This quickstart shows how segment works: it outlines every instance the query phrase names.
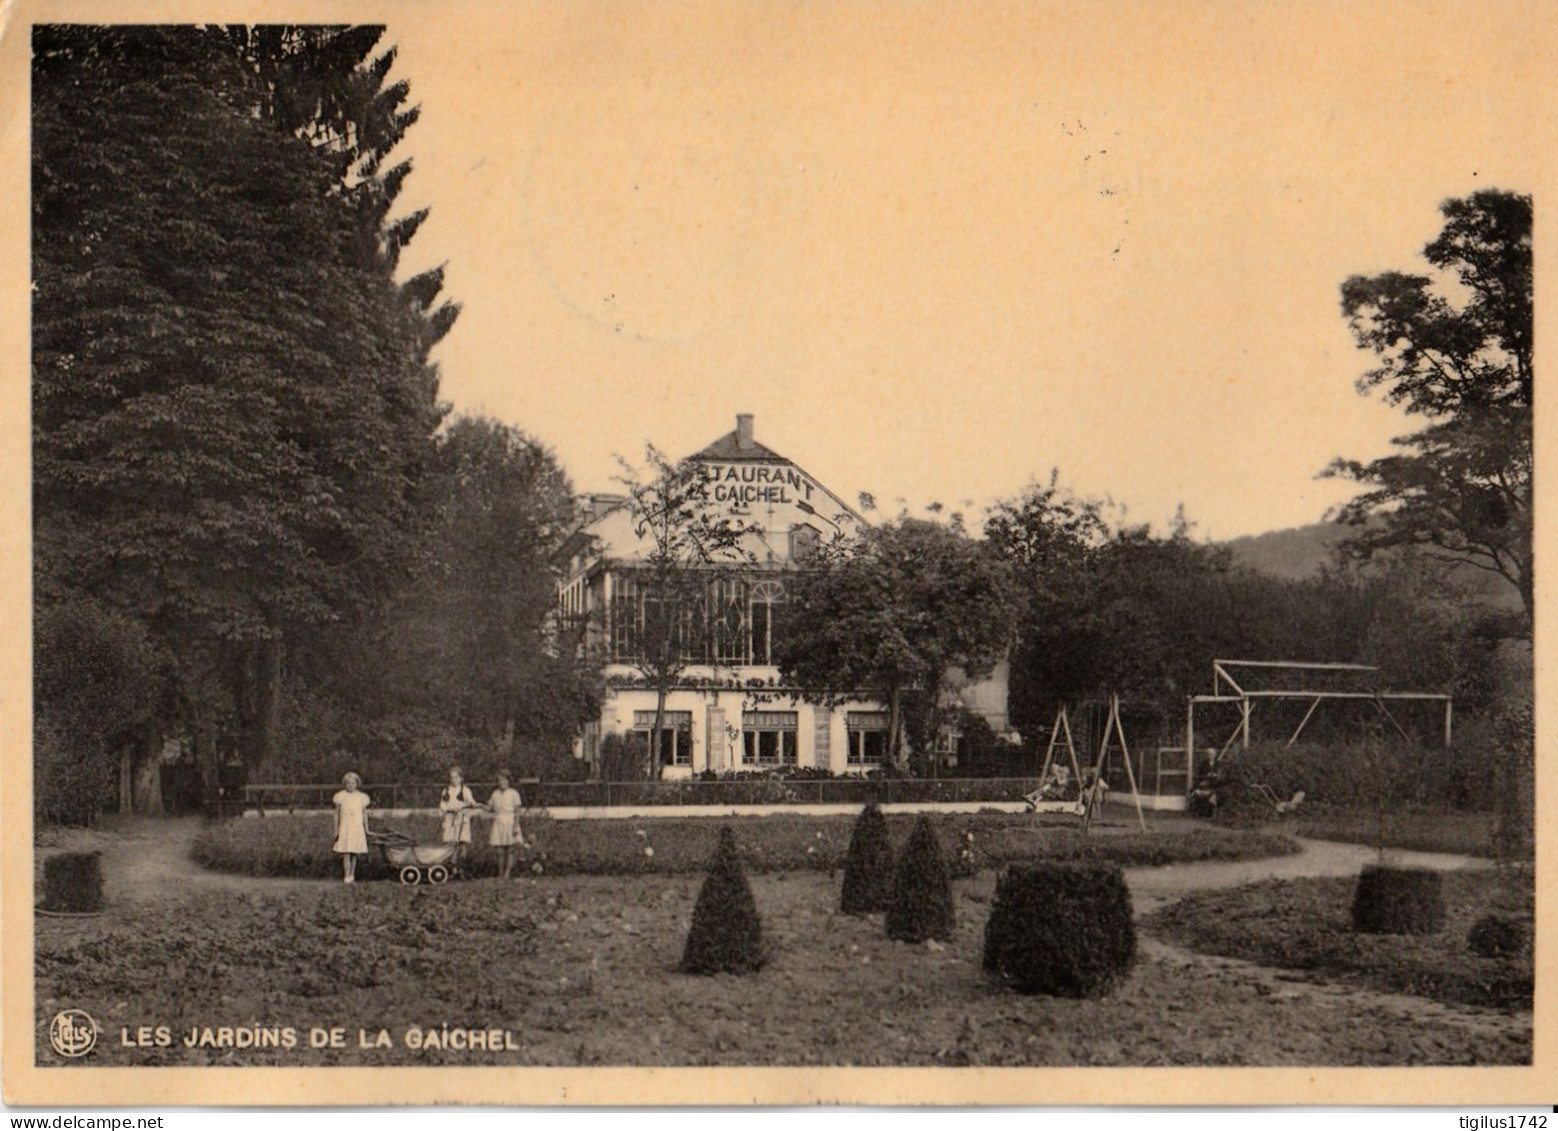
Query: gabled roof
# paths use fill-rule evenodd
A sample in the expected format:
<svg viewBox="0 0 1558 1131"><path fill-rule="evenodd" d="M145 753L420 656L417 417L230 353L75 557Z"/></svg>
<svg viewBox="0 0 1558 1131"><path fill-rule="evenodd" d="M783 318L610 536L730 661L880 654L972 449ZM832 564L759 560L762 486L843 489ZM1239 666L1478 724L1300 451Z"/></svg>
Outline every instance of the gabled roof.
<svg viewBox="0 0 1558 1131"><path fill-rule="evenodd" d="M741 446L738 430L734 430L716 440L700 451L687 458L694 460L738 461L745 460L770 462L775 461L790 462L785 458L754 439L749 439L745 447Z"/></svg>

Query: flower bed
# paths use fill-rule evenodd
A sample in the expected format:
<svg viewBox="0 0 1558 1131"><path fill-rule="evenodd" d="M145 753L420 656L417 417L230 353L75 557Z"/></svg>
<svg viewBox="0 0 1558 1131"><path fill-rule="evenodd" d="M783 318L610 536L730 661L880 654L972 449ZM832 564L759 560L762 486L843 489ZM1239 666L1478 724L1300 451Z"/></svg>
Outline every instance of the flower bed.
<svg viewBox="0 0 1558 1131"><path fill-rule="evenodd" d="M1196 950L1344 980L1381 990L1426 996L1441 1002L1514 1010L1532 1008L1533 969L1530 955L1487 958L1473 952L1466 939L1477 920L1508 896L1487 872L1444 872L1443 887L1447 913L1444 929L1426 936L1360 934L1352 929L1350 911L1356 880L1351 877L1268 882L1227 890L1193 894L1145 918L1141 928ZM1530 889L1523 894L1529 914Z"/></svg>
<svg viewBox="0 0 1558 1131"><path fill-rule="evenodd" d="M964 1066L1523 1064L1531 1057L1530 1023L1362 1008L1348 995L1320 995L1276 1008L1266 987L1237 973L1189 983L1181 963L1147 958L1103 1001L1022 998L994 987L979 967L995 877L987 872L954 884L958 924L950 943L914 946L886 939L880 917L838 914L838 882L816 872L755 876L751 884L772 958L757 975L707 978L676 973L700 881L696 876L535 877L407 889L390 884L274 886L251 892L172 890L154 903L123 905L101 918L40 921L37 948L36 1053L40 1066L140 1066L703 1065ZM49 1018L63 1008L85 1009L105 1034L91 1058L67 1062L48 1045ZM312 1028L342 1030L341 1047L317 1047L308 1039Z"/></svg>
<svg viewBox="0 0 1558 1131"><path fill-rule="evenodd" d="M1077 829L1040 827L1031 815L946 814L932 819L956 873L1033 859L1101 860L1128 866L1207 860L1249 859L1295 852L1298 846L1286 837L1263 831L1182 827L1177 822L1149 832L1099 832L1087 837ZM535 845L521 852L520 867L544 874L623 874L700 872L706 867L718 833L718 823L694 818L560 821L534 817L522 820L522 828ZM331 818L322 816L235 819L206 827L192 849L197 862L213 870L250 875L332 878L340 873L332 848ZM842 866L855 818L777 815L734 819L746 867L753 872L832 871ZM485 826L478 821L466 868L473 876L493 875L495 855L485 844ZM429 816L377 821L378 827L393 827L429 843L438 841L438 822ZM887 820L895 845L902 847L914 818L892 814ZM358 873L365 880L388 877L389 870L375 853Z"/></svg>

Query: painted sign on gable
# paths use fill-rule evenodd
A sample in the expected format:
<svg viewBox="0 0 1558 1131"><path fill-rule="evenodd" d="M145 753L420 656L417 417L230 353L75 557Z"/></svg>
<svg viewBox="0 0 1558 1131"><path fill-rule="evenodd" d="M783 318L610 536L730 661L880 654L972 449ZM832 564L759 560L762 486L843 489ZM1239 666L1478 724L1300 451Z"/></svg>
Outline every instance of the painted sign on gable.
<svg viewBox="0 0 1558 1131"><path fill-rule="evenodd" d="M710 497L714 502L734 509L759 504L788 504L809 503L818 488L816 484L792 465L752 463L703 463L703 473L710 486Z"/></svg>

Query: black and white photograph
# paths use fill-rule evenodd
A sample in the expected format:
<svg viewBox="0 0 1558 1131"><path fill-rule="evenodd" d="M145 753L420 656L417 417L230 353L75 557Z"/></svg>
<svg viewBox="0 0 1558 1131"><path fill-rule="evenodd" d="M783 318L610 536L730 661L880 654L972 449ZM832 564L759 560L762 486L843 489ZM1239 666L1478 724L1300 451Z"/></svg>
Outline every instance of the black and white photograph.
<svg viewBox="0 0 1558 1131"><path fill-rule="evenodd" d="M4 1079L7 1104L1220 1105L1551 1103L1551 901L1539 898L1539 776L1537 631L1533 283L1552 148L1554 15L1530 3L890 0L367 3L284 9L21 2L0 13L0 120L6 193L7 580Z"/></svg>

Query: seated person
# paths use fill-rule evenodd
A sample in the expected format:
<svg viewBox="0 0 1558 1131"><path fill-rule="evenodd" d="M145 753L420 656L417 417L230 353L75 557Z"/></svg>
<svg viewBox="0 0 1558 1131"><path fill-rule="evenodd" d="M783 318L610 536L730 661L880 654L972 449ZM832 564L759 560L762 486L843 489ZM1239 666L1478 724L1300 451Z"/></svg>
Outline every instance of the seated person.
<svg viewBox="0 0 1558 1131"><path fill-rule="evenodd" d="M1222 782L1221 771L1214 760L1206 768L1193 787L1188 802L1191 815L1209 817L1215 815L1220 799L1219 795Z"/></svg>

